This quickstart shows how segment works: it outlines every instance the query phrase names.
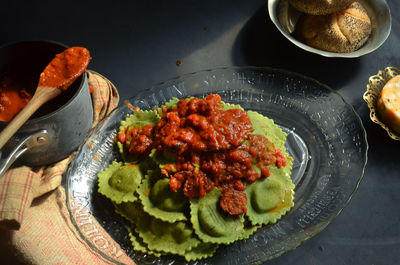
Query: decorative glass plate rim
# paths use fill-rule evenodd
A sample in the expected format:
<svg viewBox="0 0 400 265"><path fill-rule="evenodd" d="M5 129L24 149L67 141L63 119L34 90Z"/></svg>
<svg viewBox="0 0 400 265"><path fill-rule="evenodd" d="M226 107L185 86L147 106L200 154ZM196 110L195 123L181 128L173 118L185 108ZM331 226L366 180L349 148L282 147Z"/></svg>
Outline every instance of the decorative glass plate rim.
<svg viewBox="0 0 400 265"><path fill-rule="evenodd" d="M183 80L194 75L210 72L228 70L251 70L255 71L280 73L288 76L295 77L312 82L322 88L326 89L340 99L344 105L350 110L357 121L362 133L362 139L365 145L365 150L363 153L363 163L360 174L351 192L341 206L323 225L318 226L316 230L301 241L299 241L289 249L284 250L267 259L270 260L280 256L285 253L296 248L320 232L335 219L348 204L358 188L363 178L368 158L368 147L367 134L361 119L352 106L335 90L313 78L294 72L289 71L282 69L270 67L246 66L230 66L228 67L222 67L207 69L185 74L172 78L154 85L149 88L140 91L134 96L126 99L131 100L138 98L147 92L151 91L165 84L180 80ZM70 184L70 179L67 173L66 188L66 203L68 212L70 216L70 220L80 236L89 246L93 250L109 261L118 264L124 264L110 257L99 249L91 242L87 239L76 223L69 205L71 201L69 190ZM112 111L97 124L89 133L86 139L78 149L71 161L70 165L73 163L74 159L82 150L86 143L94 133L101 127L104 122L118 111L121 107L121 105ZM70 166L69 166L66 172L69 172Z"/></svg>

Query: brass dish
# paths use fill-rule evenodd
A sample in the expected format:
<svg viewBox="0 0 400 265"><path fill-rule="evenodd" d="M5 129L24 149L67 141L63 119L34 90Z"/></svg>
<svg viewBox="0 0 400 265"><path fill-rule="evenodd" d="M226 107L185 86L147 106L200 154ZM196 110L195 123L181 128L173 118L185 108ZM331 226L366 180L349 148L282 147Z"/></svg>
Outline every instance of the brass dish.
<svg viewBox="0 0 400 265"><path fill-rule="evenodd" d="M373 122L378 124L385 129L391 138L395 140L400 140L400 134L395 132L389 128L386 124L381 121L377 113L376 108L378 99L382 89L389 80L395 76L400 74L400 68L396 67L388 67L383 70L379 70L377 74L370 77L367 86L367 91L364 93L363 98L367 103L370 110L370 117Z"/></svg>

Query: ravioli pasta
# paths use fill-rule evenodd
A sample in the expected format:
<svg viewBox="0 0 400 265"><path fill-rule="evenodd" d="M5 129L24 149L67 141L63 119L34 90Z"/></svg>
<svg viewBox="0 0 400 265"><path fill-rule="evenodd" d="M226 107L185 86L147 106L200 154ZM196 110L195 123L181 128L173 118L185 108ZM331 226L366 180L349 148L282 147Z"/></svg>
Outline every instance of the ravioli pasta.
<svg viewBox="0 0 400 265"><path fill-rule="evenodd" d="M136 110L120 124L117 145L123 161L114 161L103 171L98 174L99 192L112 201L116 213L122 216L130 222L129 236L134 250L158 257L162 255L171 254L182 256L188 261L192 261L211 257L220 245L227 245L239 240L248 238L262 226L276 222L293 207L294 185L290 177L292 166L292 159L285 149L286 134L270 119L254 111L245 112L239 105L228 104L221 101L219 95L211 95L203 99L191 98L179 100L175 98L165 104L150 111Z"/></svg>

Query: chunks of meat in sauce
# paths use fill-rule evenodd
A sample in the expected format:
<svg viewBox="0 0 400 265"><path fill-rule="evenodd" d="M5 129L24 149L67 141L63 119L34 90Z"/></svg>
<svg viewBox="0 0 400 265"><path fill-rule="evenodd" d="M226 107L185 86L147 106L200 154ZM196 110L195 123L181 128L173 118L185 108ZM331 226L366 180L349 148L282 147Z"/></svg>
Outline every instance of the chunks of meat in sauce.
<svg viewBox="0 0 400 265"><path fill-rule="evenodd" d="M223 191L220 200L220 208L231 215L239 215L246 212L247 197L243 191L246 189L246 183L251 183L261 177L269 177L268 166L274 164L281 167L286 165L286 159L281 150L277 149L265 136L251 133L253 131L251 123L245 111L238 109L222 110L221 99L219 95L209 95L203 100L196 98L180 100L175 108L162 108L161 119L157 125L139 129L132 128L130 132L125 132L124 139L128 137L131 142L129 152L143 155L149 153L154 147L161 155L165 150L176 155L176 163L164 165L161 173L170 178L170 190L175 191L183 189L185 195L189 198L203 197L216 186ZM257 172L255 165L259 168L261 173Z"/></svg>

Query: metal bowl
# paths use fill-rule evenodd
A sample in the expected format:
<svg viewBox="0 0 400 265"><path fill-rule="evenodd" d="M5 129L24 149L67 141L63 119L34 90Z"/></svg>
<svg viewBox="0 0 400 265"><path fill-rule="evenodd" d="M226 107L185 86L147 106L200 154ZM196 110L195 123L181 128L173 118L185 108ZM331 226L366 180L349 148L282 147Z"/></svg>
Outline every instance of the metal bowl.
<svg viewBox="0 0 400 265"><path fill-rule="evenodd" d="M18 158L19 164L35 167L54 163L69 156L84 140L92 125L93 117L93 109L86 74L82 74L65 92L46 103L35 112L31 117L13 136L0 151L0 173L4 172L9 165ZM37 86L40 74L49 62L59 53L68 48L66 45L51 41L24 41L3 45L0 49L0 78L7 77L13 80L18 80L19 87L25 89L33 94ZM0 130L4 129L9 122L0 122Z"/></svg>
<svg viewBox="0 0 400 265"><path fill-rule="evenodd" d="M268 0L268 10L270 18L281 33L294 44L302 49L312 53L315 53L327 57L335 57L356 58L372 52L381 46L385 41L389 35L391 30L391 19L390 10L385 0L358 0L366 9L371 19L372 27L372 32L367 42L359 49L353 52L347 53L336 53L317 49L307 45L297 40L293 34L297 23L302 13L298 11L289 4L289 0Z"/></svg>

